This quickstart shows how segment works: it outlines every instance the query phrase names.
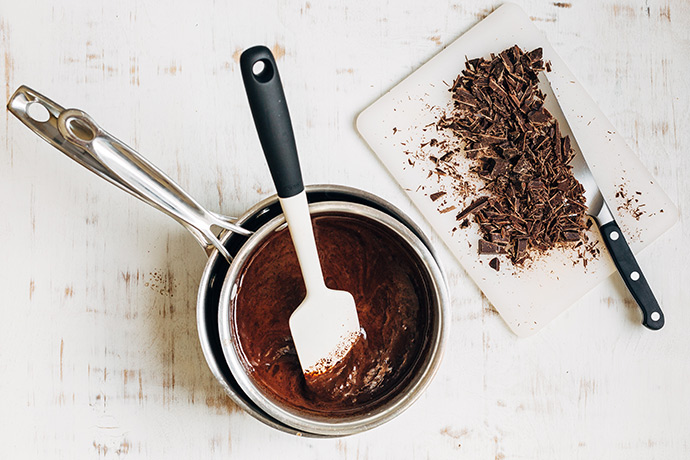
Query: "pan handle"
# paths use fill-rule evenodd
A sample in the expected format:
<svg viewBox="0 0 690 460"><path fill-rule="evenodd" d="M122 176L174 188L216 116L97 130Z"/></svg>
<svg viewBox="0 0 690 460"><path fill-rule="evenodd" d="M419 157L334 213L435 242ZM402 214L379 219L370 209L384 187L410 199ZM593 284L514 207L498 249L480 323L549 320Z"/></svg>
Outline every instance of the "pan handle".
<svg viewBox="0 0 690 460"><path fill-rule="evenodd" d="M21 86L9 100L8 110L34 132L75 161L99 176L168 215L186 227L206 250L214 247L230 262L230 255L213 231L214 225L246 236L252 233L233 223L231 219L206 210L164 173L132 149L106 132L85 112L75 109L66 110L49 99L25 86Z"/></svg>

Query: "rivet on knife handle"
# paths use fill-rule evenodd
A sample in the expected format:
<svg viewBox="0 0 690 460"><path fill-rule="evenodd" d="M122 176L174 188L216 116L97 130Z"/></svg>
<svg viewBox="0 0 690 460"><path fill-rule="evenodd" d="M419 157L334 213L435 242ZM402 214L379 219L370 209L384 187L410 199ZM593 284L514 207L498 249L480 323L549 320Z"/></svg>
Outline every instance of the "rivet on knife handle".
<svg viewBox="0 0 690 460"><path fill-rule="evenodd" d="M652 330L658 330L662 328L665 322L663 313L651 289L619 227L616 222L612 221L601 226L600 229L605 243L620 274L629 290L643 313L643 325Z"/></svg>

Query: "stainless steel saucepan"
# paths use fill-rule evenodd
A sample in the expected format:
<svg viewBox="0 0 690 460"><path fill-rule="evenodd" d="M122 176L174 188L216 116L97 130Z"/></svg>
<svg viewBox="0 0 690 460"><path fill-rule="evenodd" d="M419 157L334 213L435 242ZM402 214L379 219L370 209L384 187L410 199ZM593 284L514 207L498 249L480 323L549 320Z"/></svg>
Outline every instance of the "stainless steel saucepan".
<svg viewBox="0 0 690 460"><path fill-rule="evenodd" d="M395 231L411 247L425 269L431 295L429 334L427 345L408 385L375 412L344 420L325 421L293 416L281 407L268 405L252 387L246 369L225 359L219 328L219 316L225 310L220 303L223 284L235 282L234 274L241 273L240 267L267 237L285 225L276 195L254 206L237 219L216 214L205 209L162 172L132 149L106 132L88 115L80 110L64 108L29 88L22 86L13 94L7 108L34 132L72 159L99 176L174 218L190 231L209 256L200 284L197 300L197 326L203 352L210 369L231 399L250 414L267 425L289 433L310 436L342 436L370 429L396 416L414 402L428 384L439 366L448 328L447 312L448 296L444 279L430 243L417 226L397 208L372 194L344 186L327 185L306 187L312 214L336 212L364 216Z"/></svg>

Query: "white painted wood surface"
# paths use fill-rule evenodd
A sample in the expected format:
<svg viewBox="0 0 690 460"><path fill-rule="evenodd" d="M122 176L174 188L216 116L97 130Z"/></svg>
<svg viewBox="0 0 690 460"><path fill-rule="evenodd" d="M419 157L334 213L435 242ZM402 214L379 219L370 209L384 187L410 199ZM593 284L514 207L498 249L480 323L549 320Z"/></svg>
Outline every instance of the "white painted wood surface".
<svg viewBox="0 0 690 460"><path fill-rule="evenodd" d="M666 459L690 457L690 320L687 258L690 159L685 151L690 143L690 6L686 0L572 0L563 2L519 1L681 210L681 222L642 252L639 259L666 313L667 325L657 334L639 326L640 315L620 280L611 277L533 338L517 340L433 234L440 250L452 293L452 329L445 360L434 382L412 408L390 423L367 433L339 440L311 440L292 437L263 426L231 404L205 365L196 334L195 296L206 256L178 224L78 167L3 111L0 117L0 288L0 458L458 458L479 459L546 458ZM68 1L0 0L0 48L6 100L19 84L26 84L66 106L79 107L164 170L210 209L237 215L273 190L252 124L238 69L238 54L248 45L266 43L278 57L307 183L342 183L369 190L397 204L428 229L403 193L353 129L356 114L498 5L491 0L419 2L240 2Z"/></svg>

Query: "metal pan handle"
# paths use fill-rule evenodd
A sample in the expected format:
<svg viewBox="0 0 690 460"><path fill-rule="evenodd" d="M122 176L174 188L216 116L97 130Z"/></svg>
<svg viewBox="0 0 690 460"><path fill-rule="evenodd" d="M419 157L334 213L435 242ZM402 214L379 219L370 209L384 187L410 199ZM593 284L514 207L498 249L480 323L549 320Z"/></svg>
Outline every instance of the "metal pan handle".
<svg viewBox="0 0 690 460"><path fill-rule="evenodd" d="M252 233L235 224L231 219L206 210L165 174L132 149L103 130L88 114L76 109L66 110L49 99L23 85L12 96L8 104L9 111L42 138L72 159L99 176L168 215L186 227L206 250L214 247L230 262L231 256L219 240L213 230L214 225L246 236ZM35 103L46 109L47 113L36 115Z"/></svg>

